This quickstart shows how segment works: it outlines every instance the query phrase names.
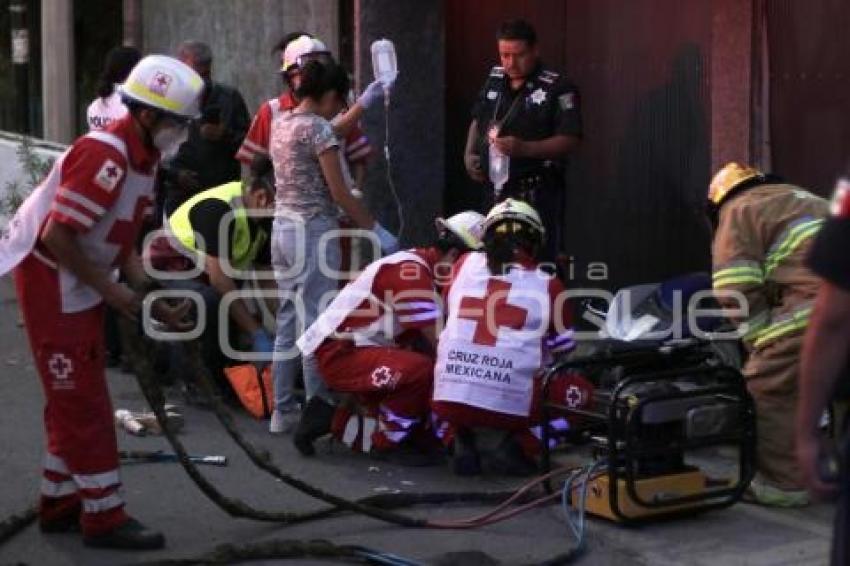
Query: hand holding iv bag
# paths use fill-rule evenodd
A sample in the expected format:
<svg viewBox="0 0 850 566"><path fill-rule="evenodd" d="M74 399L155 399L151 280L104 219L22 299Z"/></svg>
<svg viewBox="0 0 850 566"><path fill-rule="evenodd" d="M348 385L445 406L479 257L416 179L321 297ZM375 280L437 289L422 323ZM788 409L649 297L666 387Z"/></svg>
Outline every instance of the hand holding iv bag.
<svg viewBox="0 0 850 566"><path fill-rule="evenodd" d="M489 167L488 176L494 187L497 200L501 194L504 185L508 180L510 172L510 157L506 155L492 142L492 138L497 137L498 133L497 129L493 128L490 133L489 156Z"/></svg>

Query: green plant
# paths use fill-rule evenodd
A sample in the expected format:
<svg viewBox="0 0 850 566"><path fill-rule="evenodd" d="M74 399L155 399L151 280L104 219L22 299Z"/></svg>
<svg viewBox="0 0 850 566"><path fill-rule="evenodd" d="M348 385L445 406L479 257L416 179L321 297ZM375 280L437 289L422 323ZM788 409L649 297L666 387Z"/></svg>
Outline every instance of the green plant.
<svg viewBox="0 0 850 566"><path fill-rule="evenodd" d="M15 180L7 182L4 188L3 194L0 198L0 213L10 216L14 215L17 210L31 192L36 188L52 167L55 160L51 158L45 158L38 155L34 150L32 139L24 135L16 151L16 155L24 174L24 180Z"/></svg>

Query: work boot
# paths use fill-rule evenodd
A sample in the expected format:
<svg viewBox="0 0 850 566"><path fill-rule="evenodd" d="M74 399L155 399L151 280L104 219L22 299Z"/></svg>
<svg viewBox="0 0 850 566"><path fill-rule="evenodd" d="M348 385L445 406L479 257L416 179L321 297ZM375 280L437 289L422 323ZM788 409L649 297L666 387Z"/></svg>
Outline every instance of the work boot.
<svg viewBox="0 0 850 566"><path fill-rule="evenodd" d="M537 465L527 457L519 444L511 433L506 433L503 439L494 451L489 454L488 465L491 471L500 474L517 477L523 477L531 475L537 472Z"/></svg>
<svg viewBox="0 0 850 566"><path fill-rule="evenodd" d="M39 518L39 527L41 532L47 534L73 532L78 531L80 526L80 519L82 511L82 505L78 500L68 505L63 504L60 512L46 512L42 509ZM49 517L45 519L45 514Z"/></svg>
<svg viewBox="0 0 850 566"><path fill-rule="evenodd" d="M314 441L331 432L331 426L336 407L317 396L310 399L302 412L300 421L295 431L293 440L296 447L303 456L311 456L315 454Z"/></svg>
<svg viewBox="0 0 850 566"><path fill-rule="evenodd" d="M461 429L456 432L453 444L453 453L451 465L452 470L455 475L466 477L479 475L482 473L481 458L476 446L474 432L467 429Z"/></svg>
<svg viewBox="0 0 850 566"><path fill-rule="evenodd" d="M164 547L165 541L162 533L149 529L136 520L131 518L119 526L102 534L94 535L84 535L83 541L86 546L98 548L107 548L133 550L156 550Z"/></svg>

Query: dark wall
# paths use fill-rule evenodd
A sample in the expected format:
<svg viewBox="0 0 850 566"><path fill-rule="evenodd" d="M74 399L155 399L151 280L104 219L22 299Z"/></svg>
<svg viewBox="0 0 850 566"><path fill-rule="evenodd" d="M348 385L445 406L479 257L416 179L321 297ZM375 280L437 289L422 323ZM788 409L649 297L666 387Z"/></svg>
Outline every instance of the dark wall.
<svg viewBox="0 0 850 566"><path fill-rule="evenodd" d="M770 120L773 169L793 182L810 188L825 196L829 195L837 176L846 173L850 152L850 67L848 63L847 32L850 27L850 4L844 0L820 0L816 2L800 2L793 0L771 0L766 2L770 76Z"/></svg>
<svg viewBox="0 0 850 566"><path fill-rule="evenodd" d="M358 38L360 83L366 86L372 79L370 45L374 40L384 37L391 39L396 47L399 75L392 94L389 120L392 178L404 208L405 227L402 239L404 244L420 244L434 238L434 218L442 212L445 177L444 166L444 111L442 101L444 86L444 50L443 3L438 0L405 1L387 0L360 0L359 20L355 28ZM378 156L370 165L366 187L366 195L370 205L384 225L395 233L399 227L398 215L387 178L387 170L382 148L385 140L385 115L383 107L369 110L364 121L365 130Z"/></svg>
<svg viewBox="0 0 850 566"><path fill-rule="evenodd" d="M603 262L608 266L610 279L598 286L610 288L655 280L709 267L709 236L701 215L709 177L709 84L712 2L668 0L564 0L523 2L498 1L449 3L447 18L447 158L449 175L446 204L457 209L475 204L485 193L467 180L462 167L462 152L471 103L490 66L497 63L495 32L500 22L511 17L524 17L537 27L542 55L547 65L565 73L581 88L585 134L582 146L569 163L565 250L573 259L573 286L586 283L590 262Z"/></svg>

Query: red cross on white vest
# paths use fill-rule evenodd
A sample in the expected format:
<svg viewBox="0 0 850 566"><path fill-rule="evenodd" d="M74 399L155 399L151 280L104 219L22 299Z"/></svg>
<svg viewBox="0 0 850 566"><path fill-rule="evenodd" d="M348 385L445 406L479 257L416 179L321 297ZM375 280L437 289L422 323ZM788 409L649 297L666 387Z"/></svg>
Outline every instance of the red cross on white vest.
<svg viewBox="0 0 850 566"><path fill-rule="evenodd" d="M513 284L495 279L489 279L484 298L472 297L465 297L461 300L459 318L476 321L476 326L472 342L479 345L495 346L497 342L497 335L500 328L522 329L526 321L528 310L508 303L508 294Z"/></svg>

